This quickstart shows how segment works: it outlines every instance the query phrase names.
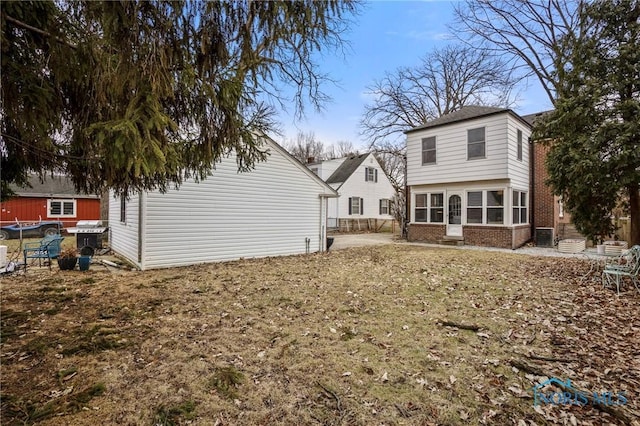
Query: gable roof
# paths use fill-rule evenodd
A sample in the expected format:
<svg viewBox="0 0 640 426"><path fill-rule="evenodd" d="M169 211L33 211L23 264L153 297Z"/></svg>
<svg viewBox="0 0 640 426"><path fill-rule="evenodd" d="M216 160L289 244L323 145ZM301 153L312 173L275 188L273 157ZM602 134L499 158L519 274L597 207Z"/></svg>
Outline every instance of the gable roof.
<svg viewBox="0 0 640 426"><path fill-rule="evenodd" d="M273 139L265 134L261 134L263 141L276 150L292 163L295 166L301 170L313 180L319 183L325 189L325 196L335 198L339 196L338 192L327 183L314 173L298 159L291 154Z"/></svg>
<svg viewBox="0 0 640 426"><path fill-rule="evenodd" d="M348 156L342 163L335 171L326 181L328 184L337 183L342 183L346 181L362 163L369 155L369 153L364 154Z"/></svg>
<svg viewBox="0 0 640 426"><path fill-rule="evenodd" d="M418 126L404 132L405 134L416 131L433 128L454 123L460 122L502 113L508 113L531 127L531 124L508 108L491 107L481 106L465 106L458 110L444 115L428 122L420 126Z"/></svg>
<svg viewBox="0 0 640 426"><path fill-rule="evenodd" d="M29 175L29 183L30 187L22 187L15 185L10 186L11 190L18 196L25 197L54 198L100 198L95 194L81 194L76 192L75 187L71 180L65 176L46 176L43 182L37 175Z"/></svg>

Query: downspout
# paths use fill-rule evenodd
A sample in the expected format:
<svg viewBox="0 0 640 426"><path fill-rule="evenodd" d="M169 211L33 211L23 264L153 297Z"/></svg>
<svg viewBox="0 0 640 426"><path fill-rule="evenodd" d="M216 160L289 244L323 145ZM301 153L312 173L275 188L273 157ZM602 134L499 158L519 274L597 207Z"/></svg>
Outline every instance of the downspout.
<svg viewBox="0 0 640 426"><path fill-rule="evenodd" d="M144 233L144 209L143 205L145 201L144 195L142 191L139 193L138 208L138 263L140 270L144 269L143 261L144 249L143 251Z"/></svg>
<svg viewBox="0 0 640 426"><path fill-rule="evenodd" d="M405 207L405 212L404 223L400 225L402 226L401 233L401 237L408 239L408 225L410 216L409 215L410 211L409 200L409 190L407 180L407 157L406 152L403 157L404 163L404 173L405 179L404 177Z"/></svg>
<svg viewBox="0 0 640 426"><path fill-rule="evenodd" d="M535 144L532 138L530 137L528 138L530 147L529 151L530 167L530 195L529 199L530 203L530 216L531 220L530 227L530 237L529 242L534 241L537 245L537 241L535 239L535 226L536 222L535 217L535 198L536 200L535 184L536 180L535 179L536 174L535 171L535 159L536 157Z"/></svg>

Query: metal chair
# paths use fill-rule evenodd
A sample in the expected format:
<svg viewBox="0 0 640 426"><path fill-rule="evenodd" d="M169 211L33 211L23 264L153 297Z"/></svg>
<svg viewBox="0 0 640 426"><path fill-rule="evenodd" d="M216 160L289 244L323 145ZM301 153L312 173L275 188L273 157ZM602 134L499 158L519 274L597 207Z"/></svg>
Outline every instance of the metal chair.
<svg viewBox="0 0 640 426"><path fill-rule="evenodd" d="M606 264L602 274L602 280L604 286L612 285L612 281L615 281L617 292L619 296L621 280L626 277L630 278L639 293L640 291L640 245L634 245L623 257L627 259L625 263Z"/></svg>
<svg viewBox="0 0 640 426"><path fill-rule="evenodd" d="M61 244L64 238L59 235L53 235L51 236L47 236L38 242L26 243L23 250L25 272L27 268L27 259L38 259L39 265L40 266L43 259L47 259L49 268L51 269L52 260L59 256L61 249Z"/></svg>

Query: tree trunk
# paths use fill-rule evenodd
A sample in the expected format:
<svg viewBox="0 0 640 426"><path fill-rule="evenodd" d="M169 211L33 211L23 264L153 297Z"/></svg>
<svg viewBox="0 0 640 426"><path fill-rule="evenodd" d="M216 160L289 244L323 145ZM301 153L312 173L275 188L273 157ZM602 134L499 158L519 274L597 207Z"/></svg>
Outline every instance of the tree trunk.
<svg viewBox="0 0 640 426"><path fill-rule="evenodd" d="M636 245L640 245L640 190L637 184L631 184L628 188L629 195L630 211L630 240L629 242L631 246Z"/></svg>

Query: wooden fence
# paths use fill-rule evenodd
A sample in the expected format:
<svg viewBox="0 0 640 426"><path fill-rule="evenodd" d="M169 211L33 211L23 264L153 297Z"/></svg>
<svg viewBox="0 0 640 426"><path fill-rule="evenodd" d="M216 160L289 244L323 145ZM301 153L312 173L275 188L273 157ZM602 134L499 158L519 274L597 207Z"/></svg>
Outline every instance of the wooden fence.
<svg viewBox="0 0 640 426"><path fill-rule="evenodd" d="M631 238L631 222L629 217L625 217L623 218L615 218L614 223L617 229L616 234L615 234L618 240L630 242Z"/></svg>

